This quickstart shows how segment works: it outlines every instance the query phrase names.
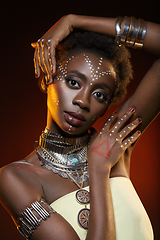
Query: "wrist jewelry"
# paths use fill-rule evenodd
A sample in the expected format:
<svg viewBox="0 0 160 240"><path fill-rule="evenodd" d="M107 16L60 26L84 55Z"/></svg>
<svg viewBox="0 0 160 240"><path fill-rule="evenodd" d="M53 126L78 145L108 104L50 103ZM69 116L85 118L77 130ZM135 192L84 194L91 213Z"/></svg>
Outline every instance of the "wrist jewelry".
<svg viewBox="0 0 160 240"><path fill-rule="evenodd" d="M35 202L31 204L31 207L27 207L21 214L21 218L20 216L17 220L17 228L24 238L29 239L33 233L33 232L40 224L43 219L44 222L48 218L50 217L51 213L56 213L56 211L52 209L48 203L42 198L41 197L40 201L35 201ZM37 218L37 213L38 215L41 218ZM34 212L36 212L36 216L35 214ZM46 208L47 206L47 210Z"/></svg>
<svg viewBox="0 0 160 240"><path fill-rule="evenodd" d="M146 22L142 19L135 19L135 18L131 16L130 18L128 17L124 17L125 21L123 31L123 33L121 29L121 24L123 20L123 18L122 17L118 17L115 25L116 31L116 35L115 42L120 46L122 45L120 44L125 44L126 47L138 48L142 48L143 46L144 41L146 33L147 26Z"/></svg>
<svg viewBox="0 0 160 240"><path fill-rule="evenodd" d="M124 19L123 17L119 16L119 18L118 16L115 24L116 35L115 42L118 44L116 45L120 45L120 41L122 33L121 26L121 24Z"/></svg>

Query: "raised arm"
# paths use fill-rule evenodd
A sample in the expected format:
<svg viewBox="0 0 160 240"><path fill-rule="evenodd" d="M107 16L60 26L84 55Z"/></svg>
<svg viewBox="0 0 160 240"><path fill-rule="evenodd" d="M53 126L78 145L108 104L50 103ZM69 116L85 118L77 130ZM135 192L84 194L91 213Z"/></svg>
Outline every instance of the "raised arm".
<svg viewBox="0 0 160 240"><path fill-rule="evenodd" d="M72 31L77 28L90 31L93 31L109 35L115 38L116 36L115 24L117 19L115 18L108 18L94 17L74 15L71 14L64 17L57 22L36 44L32 44L36 47L35 52L35 67L38 78L40 75L40 66L42 71L48 76L48 82L52 82L52 75L55 71L55 67L56 63L54 53L55 55L55 48L59 42L67 36ZM143 122L140 127L140 130L143 131L149 124L159 112L160 104L160 61L158 58L151 68L147 73L143 79L137 89L133 95L119 110L120 115L126 111L131 107L134 107L136 110L136 114L134 115L134 119L137 117L141 117ZM143 49L147 50L158 57L160 56L160 25L146 21L147 25L147 29L144 41ZM125 25L125 17L121 24L122 32ZM139 50L136 49L137 53L137 58Z"/></svg>

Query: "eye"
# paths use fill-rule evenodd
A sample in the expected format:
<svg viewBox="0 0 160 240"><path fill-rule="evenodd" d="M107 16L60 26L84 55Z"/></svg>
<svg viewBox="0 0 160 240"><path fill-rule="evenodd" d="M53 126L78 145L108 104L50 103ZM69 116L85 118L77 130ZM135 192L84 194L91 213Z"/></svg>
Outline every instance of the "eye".
<svg viewBox="0 0 160 240"><path fill-rule="evenodd" d="M80 86L79 82L77 80L69 78L65 77L67 78L65 78L67 83L68 83L68 85L75 88L79 88Z"/></svg>
<svg viewBox="0 0 160 240"><path fill-rule="evenodd" d="M107 100L107 97L105 93L99 92L95 92L94 95L97 99L102 100L102 101Z"/></svg>

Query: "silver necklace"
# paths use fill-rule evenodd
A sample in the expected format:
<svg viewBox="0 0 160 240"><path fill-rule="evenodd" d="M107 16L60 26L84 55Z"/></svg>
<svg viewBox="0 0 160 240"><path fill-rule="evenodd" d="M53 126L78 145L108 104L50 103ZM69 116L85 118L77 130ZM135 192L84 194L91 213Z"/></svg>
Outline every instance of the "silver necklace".
<svg viewBox="0 0 160 240"><path fill-rule="evenodd" d="M71 179L71 181L76 182L81 185L83 181L87 181L89 179L88 170L87 148L87 146L85 146L79 153L67 154L60 154L53 152L49 151L42 147L42 153L40 154L35 145L35 150L40 160L40 162L41 166L45 167L53 172L58 174L62 177Z"/></svg>

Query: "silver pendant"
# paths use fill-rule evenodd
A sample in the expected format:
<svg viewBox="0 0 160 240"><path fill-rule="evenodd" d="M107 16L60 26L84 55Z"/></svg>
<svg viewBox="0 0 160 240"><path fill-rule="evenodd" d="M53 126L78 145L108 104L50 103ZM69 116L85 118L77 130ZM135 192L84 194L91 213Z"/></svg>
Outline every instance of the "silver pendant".
<svg viewBox="0 0 160 240"><path fill-rule="evenodd" d="M67 165L70 165L79 163L79 156L76 154L68 154L67 159Z"/></svg>

